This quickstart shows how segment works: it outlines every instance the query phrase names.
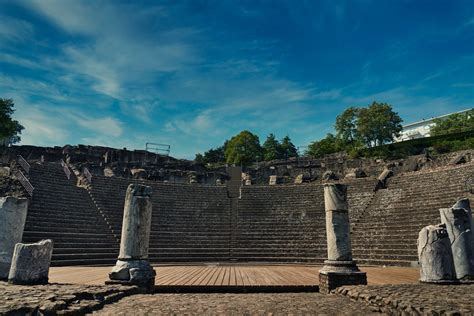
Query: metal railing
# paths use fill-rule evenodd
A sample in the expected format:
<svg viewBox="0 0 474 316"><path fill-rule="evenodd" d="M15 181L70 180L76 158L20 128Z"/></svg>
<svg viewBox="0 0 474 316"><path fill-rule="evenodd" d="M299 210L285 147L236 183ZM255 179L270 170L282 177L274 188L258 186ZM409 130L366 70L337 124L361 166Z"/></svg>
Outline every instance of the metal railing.
<svg viewBox="0 0 474 316"><path fill-rule="evenodd" d="M68 180L69 180L71 175L71 171L69 169L67 165L64 161L65 160L61 160L61 165L63 168L63 170Z"/></svg>
<svg viewBox="0 0 474 316"><path fill-rule="evenodd" d="M92 179L92 175L86 166L83 170L83 174L87 179L90 184Z"/></svg>
<svg viewBox="0 0 474 316"><path fill-rule="evenodd" d="M16 170L15 173L16 178L17 178L28 193L32 198L33 194L34 188L30 182L26 177L20 170Z"/></svg>
<svg viewBox="0 0 474 316"><path fill-rule="evenodd" d="M29 174L30 168L30 164L20 155L18 155L17 160L18 164L20 165L27 174Z"/></svg>

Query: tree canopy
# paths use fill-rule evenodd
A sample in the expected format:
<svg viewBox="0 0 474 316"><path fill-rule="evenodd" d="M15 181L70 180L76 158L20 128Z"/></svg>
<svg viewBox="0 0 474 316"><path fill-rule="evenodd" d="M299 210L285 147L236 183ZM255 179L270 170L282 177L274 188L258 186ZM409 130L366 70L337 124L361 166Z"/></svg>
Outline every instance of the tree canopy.
<svg viewBox="0 0 474 316"><path fill-rule="evenodd" d="M340 151L342 149L340 140L337 137L330 133L328 133L326 137L318 141L313 141L308 147L306 154L312 156L316 158L321 158L326 155Z"/></svg>
<svg viewBox="0 0 474 316"><path fill-rule="evenodd" d="M393 111L391 105L384 103L378 103L374 101L369 107L359 109L356 122L357 130L358 135L367 147L379 146L392 141L398 136L402 130L401 122L403 121L397 113Z"/></svg>
<svg viewBox="0 0 474 316"><path fill-rule="evenodd" d="M432 136L436 136L446 134L448 134L465 131L474 130L474 109L472 109L463 113L456 113L449 116L445 118L439 118L434 120L435 126L431 127L430 132Z"/></svg>
<svg viewBox="0 0 474 316"><path fill-rule="evenodd" d="M275 160L280 158L282 154L282 150L280 142L278 141L273 133L272 133L268 135L268 136L262 147L263 148L264 158L265 161Z"/></svg>
<svg viewBox="0 0 474 316"><path fill-rule="evenodd" d="M225 147L225 156L227 164L244 165L249 165L256 161L262 160L263 156L263 151L259 141L259 137L249 131L245 130L230 139Z"/></svg>
<svg viewBox="0 0 474 316"><path fill-rule="evenodd" d="M281 158L283 159L287 159L292 157L296 157L298 156L298 152L296 147L291 141L290 137L288 135L284 137L281 142L281 151L282 155Z"/></svg>
<svg viewBox="0 0 474 316"><path fill-rule="evenodd" d="M194 161L207 164L210 163L215 163L224 162L225 160L224 149L226 144L222 145L224 146L218 146L220 147L213 148L207 151L203 154L197 153Z"/></svg>
<svg viewBox="0 0 474 316"><path fill-rule="evenodd" d="M13 120L12 116L15 111L14 108L14 103L12 99L0 98L0 139L9 138L11 143L18 143L22 138L19 136L24 128L17 120Z"/></svg>

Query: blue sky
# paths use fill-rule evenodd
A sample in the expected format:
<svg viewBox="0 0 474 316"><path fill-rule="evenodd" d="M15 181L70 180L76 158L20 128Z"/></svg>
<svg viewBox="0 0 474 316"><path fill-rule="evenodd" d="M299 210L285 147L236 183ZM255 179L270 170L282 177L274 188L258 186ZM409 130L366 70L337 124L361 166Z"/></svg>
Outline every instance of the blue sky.
<svg viewBox="0 0 474 316"><path fill-rule="evenodd" d="M246 128L259 135L262 142L271 131L279 138L289 135L297 146L303 146L332 132L335 117L349 106L365 106L374 100L391 103L406 123L472 107L474 96L474 1L384 1L380 0L326 1L129 1L82 1L60 0L14 1L0 0L0 97L14 98L17 110L15 116L25 127L22 143L38 145L90 144L142 150L146 142L170 143L172 156L193 159L194 154L222 144L224 140Z"/></svg>

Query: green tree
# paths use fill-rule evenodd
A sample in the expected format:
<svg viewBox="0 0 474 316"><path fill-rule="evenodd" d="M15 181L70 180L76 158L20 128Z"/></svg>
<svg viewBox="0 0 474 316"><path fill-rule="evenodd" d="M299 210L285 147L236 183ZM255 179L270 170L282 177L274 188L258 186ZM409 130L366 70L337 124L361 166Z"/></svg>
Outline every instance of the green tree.
<svg viewBox="0 0 474 316"><path fill-rule="evenodd" d="M267 138L265 142L263 143L262 147L265 161L269 161L273 160L280 159L281 155L281 146L279 142L273 133L270 133Z"/></svg>
<svg viewBox="0 0 474 316"><path fill-rule="evenodd" d="M18 143L22 138L19 136L24 128L18 121L12 119L12 116L15 111L14 109L14 103L12 99L8 99L0 98L0 140L5 138L9 138L11 143Z"/></svg>
<svg viewBox="0 0 474 316"><path fill-rule="evenodd" d="M374 101L368 108L363 108L359 109L356 123L357 127L357 132L367 147L378 146L393 141L394 137L398 136L402 129L402 125L401 124L402 120L398 114L392 110L391 104L383 103L378 103Z"/></svg>
<svg viewBox="0 0 474 316"><path fill-rule="evenodd" d="M458 113L450 115L445 118L439 118L434 120L435 125L430 129L430 135L434 136L453 133L464 131L473 130L474 128L474 108L464 113Z"/></svg>
<svg viewBox="0 0 474 316"><path fill-rule="evenodd" d="M258 136L246 130L245 130L230 139L225 147L225 156L227 163L231 164L242 165L249 165L253 162L258 160L262 160L263 156L263 151L260 145Z"/></svg>
<svg viewBox="0 0 474 316"><path fill-rule="evenodd" d="M288 135L284 137L281 142L281 154L282 154L281 158L283 159L287 159L293 157L297 157L298 155L297 149L296 147L291 141L290 137Z"/></svg>
<svg viewBox="0 0 474 316"><path fill-rule="evenodd" d="M350 107L341 114L337 116L336 121L335 127L336 131L336 136L340 139L345 143L354 146L355 141L358 139L357 126L357 121L359 113L359 109L354 107Z"/></svg>
<svg viewBox="0 0 474 316"><path fill-rule="evenodd" d="M194 161L198 163L203 163L204 158L202 154L201 153L197 153L195 156L195 157Z"/></svg>
<svg viewBox="0 0 474 316"><path fill-rule="evenodd" d="M318 141L312 142L308 147L307 154L316 158L320 158L326 155L334 153L340 151L341 147L340 140L332 134L328 133L326 137Z"/></svg>

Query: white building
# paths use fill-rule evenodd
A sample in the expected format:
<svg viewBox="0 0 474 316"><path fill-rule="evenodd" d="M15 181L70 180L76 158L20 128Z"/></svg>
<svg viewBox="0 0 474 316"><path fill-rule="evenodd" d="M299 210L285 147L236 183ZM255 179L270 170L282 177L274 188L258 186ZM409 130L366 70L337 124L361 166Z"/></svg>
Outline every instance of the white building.
<svg viewBox="0 0 474 316"><path fill-rule="evenodd" d="M441 119L446 118L453 114L461 114L469 111L472 109L467 109L461 111L448 114L436 117L433 117L429 119L424 119L424 120L409 124L403 126L403 129L399 137L395 138L395 142L405 141L408 140L426 137L430 137L431 135L430 133L431 127L435 125L434 120L437 119Z"/></svg>

